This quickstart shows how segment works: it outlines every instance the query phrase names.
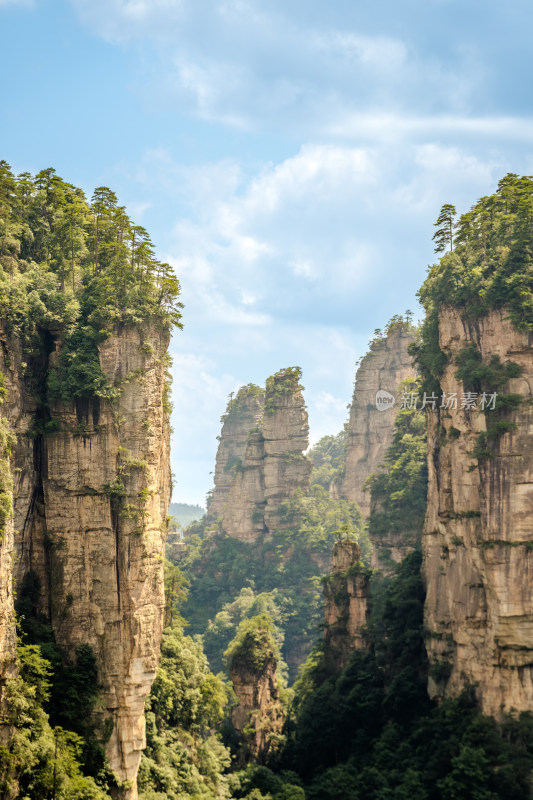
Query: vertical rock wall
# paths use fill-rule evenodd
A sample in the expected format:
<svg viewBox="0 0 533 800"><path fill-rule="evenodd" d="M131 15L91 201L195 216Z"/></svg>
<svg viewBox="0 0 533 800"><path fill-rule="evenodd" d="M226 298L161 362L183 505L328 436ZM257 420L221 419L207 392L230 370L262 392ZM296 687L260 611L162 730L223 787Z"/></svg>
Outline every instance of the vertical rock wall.
<svg viewBox="0 0 533 800"><path fill-rule="evenodd" d="M268 380L266 394L254 393L253 398L240 397L249 387L241 389L236 399L239 403L237 416L232 400L225 419L218 450L213 498L209 506L209 515L217 510L225 534L243 541L252 542L282 524L279 517L280 506L300 488L307 493L312 464L303 454L308 446L308 418L302 393L298 381L289 370L283 370Z"/></svg>
<svg viewBox="0 0 533 800"><path fill-rule="evenodd" d="M264 763L268 754L272 748L272 740L281 734L284 722L284 715L276 672L277 665L275 658L269 657L258 667L242 664L233 666L230 671L230 677L238 702L232 711L231 720L235 729L243 738L247 753L243 753L241 761L247 761L246 754L257 763Z"/></svg>
<svg viewBox="0 0 533 800"><path fill-rule="evenodd" d="M400 323L391 325L387 337L376 343L362 360L357 371L349 419L345 474L335 491L351 502L357 502L364 516L369 516L370 502L369 492L362 490L367 477L378 469L391 442L397 406L380 412L376 407L376 394L380 389L396 396L399 384L404 380L415 376L412 359L408 352L408 346L414 339L414 332L407 324Z"/></svg>
<svg viewBox="0 0 533 800"><path fill-rule="evenodd" d="M110 765L123 785L119 797L135 800L137 768L145 741L144 703L156 673L163 619L163 558L170 487L168 415L164 409L165 359L169 335L147 325L142 332L137 328L121 328L99 346L101 368L120 393L114 404L97 397L66 406L59 401L44 413L24 376L24 368L15 344L4 344L9 356L11 381L6 410L18 436L15 452L15 579L20 592L30 580L39 587L36 611L51 622L58 643L73 660L77 645L88 642L96 653L104 717L112 718L113 728L107 747ZM35 364L29 365L33 382L46 379L47 368L57 364L59 343L51 340Z"/></svg>
<svg viewBox="0 0 533 800"><path fill-rule="evenodd" d="M364 650L368 647L365 635L368 611L370 572L360 564L360 549L358 543L348 540L342 540L335 543L332 554L332 573L324 580L323 589L325 601L325 661L330 670L334 672L342 670L347 664L353 651L357 649Z"/></svg>
<svg viewBox="0 0 533 800"><path fill-rule="evenodd" d="M223 424L217 451L214 481L214 488L208 504L208 514L218 516L223 510L234 482L236 470L245 456L250 430L261 423L264 401L264 391L255 386L241 387L236 397L230 401L228 411L223 417Z"/></svg>
<svg viewBox="0 0 533 800"><path fill-rule="evenodd" d="M458 407L432 412L428 434L429 498L423 541L424 569L427 592L425 609L426 645L431 663L429 691L435 695L456 695L467 683L475 686L483 711L497 717L510 710L532 710L533 700L533 336L516 330L503 312L495 311L474 323L465 323L454 309L443 310L439 320L440 346L449 359L440 383L444 393L458 392ZM459 408L465 387L456 377L456 354L473 342L488 366L493 356L521 365L523 373L499 388L499 392L519 394L523 400L515 410L481 412ZM491 455L474 459L472 454L479 445L479 434L502 418L514 422L517 428L487 440Z"/></svg>
<svg viewBox="0 0 533 800"><path fill-rule="evenodd" d="M12 465L11 452L13 441L12 429L7 417L3 398L0 394L0 715L4 720L6 683L16 670L16 635L13 596L12 565L14 541L14 529L12 509L13 502L12 481ZM3 376L0 385L7 398L9 387L2 350L0 348L0 372ZM3 721L0 725L0 746L8 746L11 730Z"/></svg>

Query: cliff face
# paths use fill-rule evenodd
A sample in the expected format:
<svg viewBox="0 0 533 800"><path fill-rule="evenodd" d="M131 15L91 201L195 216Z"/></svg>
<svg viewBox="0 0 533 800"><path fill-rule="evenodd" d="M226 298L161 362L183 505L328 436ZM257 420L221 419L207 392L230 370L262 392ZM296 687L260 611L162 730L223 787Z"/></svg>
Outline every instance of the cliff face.
<svg viewBox="0 0 533 800"><path fill-rule="evenodd" d="M231 718L234 728L243 738L247 752L241 754L241 762L250 758L257 763L264 763L272 747L273 738L280 735L285 721L276 674L276 659L271 657L264 660L261 666L255 668L251 665L239 664L231 667L230 676L238 702L232 712Z"/></svg>
<svg viewBox="0 0 533 800"><path fill-rule="evenodd" d="M262 418L264 401L264 393L259 387L249 386L240 390L236 398L230 404L230 408L224 417L219 446L217 451L214 481L214 489L208 505L208 513L217 516L221 513L226 503L235 478L235 469L245 456L250 430L259 424Z"/></svg>
<svg viewBox="0 0 533 800"><path fill-rule="evenodd" d="M458 407L431 412L429 430L429 500L423 540L424 568L427 591L424 622L429 632L426 643L431 664L430 693L445 696L457 694L467 682L474 684L484 712L497 717L510 709L531 710L533 699L533 592L533 534L530 517L533 506L533 336L517 331L503 313L495 310L474 323L465 323L455 310L442 310L439 319L439 345L449 359L440 383L444 393L458 392ZM498 392L521 397L502 411L460 409L462 393L468 389L457 377L457 354L473 343L488 368L496 355L502 363L510 361L521 366L523 372L500 386ZM510 430L509 422L517 426Z"/></svg>
<svg viewBox="0 0 533 800"><path fill-rule="evenodd" d="M291 497L298 487L307 492L312 464L302 453L308 448L308 417L298 379L289 369L281 371L268 380L265 394L256 392L251 398L238 394L235 402L239 403L237 416L231 402L223 427L217 455L217 466L213 496L208 509L210 514L217 510L221 520L222 529L231 537L250 542L269 533L275 527L280 527L279 511L283 502Z"/></svg>
<svg viewBox="0 0 533 800"><path fill-rule="evenodd" d="M13 600L12 567L14 532L12 509L13 502L11 461L10 456L13 439L11 428L4 414L0 412L0 712L3 718L6 681L16 672L16 636ZM7 746L10 738L10 729L0 723L0 745Z"/></svg>
<svg viewBox="0 0 533 800"><path fill-rule="evenodd" d="M403 380L416 376L407 347L414 339L414 333L407 324L391 324L387 337L375 343L369 353L363 358L357 371L348 425L348 436L344 478L334 489L349 501L358 503L364 516L368 516L370 512L370 494L362 488L368 476L377 470L381 464L392 439L393 428L398 406L381 411L376 408L376 394L380 389L397 397L398 386Z"/></svg>
<svg viewBox="0 0 533 800"><path fill-rule="evenodd" d="M358 543L348 540L342 540L335 543L332 553L332 573L324 580L323 587L325 602L325 661L332 672L341 671L347 664L354 649L367 649L368 645L364 631L367 620L369 592L369 572L360 563L360 549Z"/></svg>
<svg viewBox="0 0 533 800"><path fill-rule="evenodd" d="M34 386L46 380L47 371L58 364L61 344L48 334L34 363L24 364L16 343L3 339L3 372L8 376L6 414L18 436L14 453L15 577L18 594L24 594L30 584L38 587L34 610L51 623L58 643L72 660L77 646L86 642L93 648L97 661L104 717L110 717L114 725L106 750L112 768L124 786L119 796L133 800L137 797L135 777L145 739L144 702L156 673L163 618L163 558L170 487L168 415L164 409L165 363L169 335L147 325L141 334L140 329L122 327L99 346L100 367L117 390L118 397L113 403L96 397L67 405L58 400L43 411ZM4 537L2 559L9 546L9 537ZM31 374L31 385L24 374Z"/></svg>

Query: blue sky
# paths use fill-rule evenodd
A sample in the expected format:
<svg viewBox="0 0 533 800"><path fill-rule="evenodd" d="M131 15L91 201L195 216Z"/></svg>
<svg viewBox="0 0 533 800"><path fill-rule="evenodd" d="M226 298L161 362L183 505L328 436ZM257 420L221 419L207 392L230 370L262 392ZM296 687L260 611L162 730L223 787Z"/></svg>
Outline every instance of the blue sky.
<svg viewBox="0 0 533 800"><path fill-rule="evenodd" d="M0 154L18 171L37 171L49 165L91 195L94 186L105 184L114 189L135 220L149 229L161 257L174 263L183 288L185 330L173 337L174 374L173 463L177 501L202 502L211 482L219 423L229 393L248 381L263 383L267 376L283 366L302 366L313 441L343 427L357 361L374 329L408 307L419 313L415 295L433 258L432 225L443 202L465 211L478 197L490 193L505 172L533 174L532 8L529 0L510 0L506 5L488 0L414 0L370 2L301 0L0 0L2 99L0 105Z"/></svg>

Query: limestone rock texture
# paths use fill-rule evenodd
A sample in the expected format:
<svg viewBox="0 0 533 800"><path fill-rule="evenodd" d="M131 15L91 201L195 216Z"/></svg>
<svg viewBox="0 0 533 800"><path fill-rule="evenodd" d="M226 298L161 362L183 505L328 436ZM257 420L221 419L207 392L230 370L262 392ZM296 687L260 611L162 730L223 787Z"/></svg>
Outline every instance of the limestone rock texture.
<svg viewBox="0 0 533 800"><path fill-rule="evenodd" d="M298 380L290 370L282 370L268 380L266 393L256 391L250 396L250 387L243 387L229 406L222 430L218 450L213 495L208 507L209 516L218 513L222 529L227 535L245 542L253 542L283 525L279 512L282 505L298 488L307 493L312 466L311 461L303 455L309 444L308 418L304 400Z"/></svg>
<svg viewBox="0 0 533 800"><path fill-rule="evenodd" d="M368 613L370 572L362 566L360 548L357 543L349 540L340 540L335 543L332 552L332 573L324 580L323 589L325 604L325 643L324 654L326 663L333 672L341 671L347 664L353 651L357 649L365 651L368 647L365 632Z"/></svg>
<svg viewBox="0 0 533 800"><path fill-rule="evenodd" d="M380 389L396 396L401 382L416 375L407 347L414 339L414 330L407 324L398 323L390 326L386 337L373 343L369 352L364 356L357 370L348 424L348 437L344 478L333 487L333 493L359 505L364 517L368 517L370 510L370 493L362 489L367 477L378 469L391 442L398 405L381 411L376 408L376 394Z"/></svg>
<svg viewBox="0 0 533 800"><path fill-rule="evenodd" d="M16 635L13 594L12 567L14 540L13 508L11 447L13 438L10 425L0 404L0 597L0 714L4 720L6 682L16 673ZM12 732L8 725L0 723L0 746L7 746ZM4 362L0 355L0 363Z"/></svg>
<svg viewBox="0 0 533 800"><path fill-rule="evenodd" d="M101 367L119 393L114 402L99 398L79 399L69 405L57 400L43 413L33 387L58 363L61 343L51 337L43 355L25 371L32 373L33 389L28 382L16 343L4 341L4 371L9 378L5 411L17 435L14 459L15 582L21 592L30 579L39 587L36 610L51 623L58 643L73 661L77 645L88 643L95 651L101 688L102 718L112 718L113 728L106 749L110 764L122 786L117 796L126 800L136 800L136 774L145 740L144 703L156 673L163 620L164 599L163 572L167 509L170 497L169 422L164 402L166 353L170 337L155 326L146 325L144 329L120 327L98 347Z"/></svg>
<svg viewBox="0 0 533 800"><path fill-rule="evenodd" d="M428 435L429 496L423 539L424 573L427 592L425 607L426 646L431 664L429 690L435 696L455 696L467 683L474 684L483 712L498 717L514 708L520 712L533 708L533 404L533 336L515 329L504 313L496 310L475 322L465 322L455 309L444 309L439 316L439 345L449 358L440 384L445 393L457 392L460 401L465 388L456 376L455 356L464 346L474 342L487 365L496 354L503 363L510 361L522 366L522 374L499 388L499 392L520 394L522 401L514 410L484 412L459 408L431 411ZM515 423L516 429L488 439L492 455L478 459L472 456L480 434L502 416Z"/></svg>
<svg viewBox="0 0 533 800"><path fill-rule="evenodd" d="M264 763L268 754L272 748L272 739L281 733L285 719L276 672L277 664L275 658L270 657L257 669L249 665L240 664L231 668L230 677L238 702L232 712L231 718L234 728L242 735L246 745L246 752L242 760L246 761L250 756L255 762Z"/></svg>
<svg viewBox="0 0 533 800"><path fill-rule="evenodd" d="M223 416L223 424L217 452L214 480L214 488L208 504L208 513L216 516L221 513L226 503L235 478L235 470L245 456L250 430L259 424L262 418L264 401L264 392L257 387L248 386L240 390L236 398L231 400L228 413Z"/></svg>

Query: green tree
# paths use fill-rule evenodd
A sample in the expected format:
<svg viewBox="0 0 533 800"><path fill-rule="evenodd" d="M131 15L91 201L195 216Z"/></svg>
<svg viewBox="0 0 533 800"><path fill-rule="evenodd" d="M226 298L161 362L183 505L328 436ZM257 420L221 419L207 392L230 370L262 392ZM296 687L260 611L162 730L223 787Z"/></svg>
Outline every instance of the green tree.
<svg viewBox="0 0 533 800"><path fill-rule="evenodd" d="M450 204L444 204L441 209L435 225L437 229L432 237L435 242L435 252L444 252L449 245L451 253L453 250L453 240L454 220L457 212L454 206Z"/></svg>

